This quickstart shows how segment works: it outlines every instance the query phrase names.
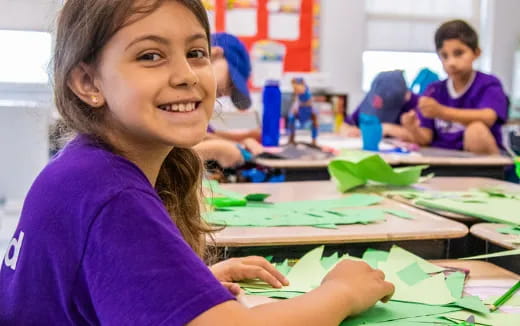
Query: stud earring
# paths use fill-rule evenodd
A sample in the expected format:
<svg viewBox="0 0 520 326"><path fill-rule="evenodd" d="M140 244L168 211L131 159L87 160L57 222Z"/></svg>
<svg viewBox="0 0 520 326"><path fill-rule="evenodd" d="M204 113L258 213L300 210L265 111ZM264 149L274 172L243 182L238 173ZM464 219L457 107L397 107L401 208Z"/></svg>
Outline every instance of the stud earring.
<svg viewBox="0 0 520 326"><path fill-rule="evenodd" d="M96 96L92 96L91 99L94 104L98 104L98 97Z"/></svg>

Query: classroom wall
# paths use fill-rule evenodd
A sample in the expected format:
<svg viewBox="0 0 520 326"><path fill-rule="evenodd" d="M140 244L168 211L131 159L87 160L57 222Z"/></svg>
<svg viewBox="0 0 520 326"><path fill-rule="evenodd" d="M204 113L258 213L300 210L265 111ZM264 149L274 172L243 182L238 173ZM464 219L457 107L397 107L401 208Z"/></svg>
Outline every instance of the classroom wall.
<svg viewBox="0 0 520 326"><path fill-rule="evenodd" d="M361 100L363 96L362 85L362 55L365 45L365 6L364 1L354 0L322 0L321 33L321 40L320 67L323 72L327 73L330 79L329 83L334 92L344 92L349 94L349 110L352 110Z"/></svg>
<svg viewBox="0 0 520 326"><path fill-rule="evenodd" d="M517 15L520 11L520 1L516 0L486 0L483 5L486 15L485 29L482 29L483 51L483 70L489 71L496 75L502 82L507 93L510 94L512 89L513 79L514 52L520 47L520 20Z"/></svg>
<svg viewBox="0 0 520 326"><path fill-rule="evenodd" d="M0 0L0 29L28 30L39 31L49 31L53 29L54 20L57 12L61 6L64 0Z"/></svg>

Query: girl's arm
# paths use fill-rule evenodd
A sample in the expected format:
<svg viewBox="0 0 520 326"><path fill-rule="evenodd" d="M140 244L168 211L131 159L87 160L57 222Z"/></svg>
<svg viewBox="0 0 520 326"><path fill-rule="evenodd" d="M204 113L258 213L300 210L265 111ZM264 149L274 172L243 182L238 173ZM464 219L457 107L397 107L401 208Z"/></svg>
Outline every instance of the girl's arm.
<svg viewBox="0 0 520 326"><path fill-rule="evenodd" d="M268 325L292 326L309 325L336 326L344 319L359 313L369 308L379 300L387 301L395 289L392 284L384 281L384 274L379 270L373 270L367 263L344 260L339 263L324 279L321 286L314 290L295 298L257 306L249 309L232 300L211 308L200 315L187 325L192 326L221 325L244 325L259 326Z"/></svg>
<svg viewBox="0 0 520 326"><path fill-rule="evenodd" d="M414 138L410 132L404 127L396 124L390 123L383 123L382 125L383 131L383 135L386 136L395 138L408 142L413 142Z"/></svg>

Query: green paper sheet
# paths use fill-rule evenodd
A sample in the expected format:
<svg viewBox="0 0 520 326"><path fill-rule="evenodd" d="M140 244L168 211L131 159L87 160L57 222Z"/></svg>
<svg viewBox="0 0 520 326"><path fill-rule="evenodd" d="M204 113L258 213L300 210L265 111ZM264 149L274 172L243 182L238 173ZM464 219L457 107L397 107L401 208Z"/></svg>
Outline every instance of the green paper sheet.
<svg viewBox="0 0 520 326"><path fill-rule="evenodd" d="M405 282L407 285L412 286L424 280L429 278L429 275L423 272L421 268L419 266L417 262L416 262L406 267L398 272L397 273L397 274L401 280Z"/></svg>
<svg viewBox="0 0 520 326"><path fill-rule="evenodd" d="M520 325L520 314L508 314L497 312L490 313L485 315L477 314L467 311L456 311L458 312L449 313L445 314L446 317L454 319L461 321L466 320L470 315L474 315L476 323L485 325L502 326L509 326Z"/></svg>
<svg viewBox="0 0 520 326"><path fill-rule="evenodd" d="M368 263L371 267L377 269L378 267L379 262L385 262L390 254L388 252L369 248L363 253L362 259Z"/></svg>
<svg viewBox="0 0 520 326"><path fill-rule="evenodd" d="M427 166L414 166L399 168L393 168L384 161L379 155L367 152L348 151L342 153L342 156L331 161L328 166L328 171L336 183L339 191L344 192L361 185L366 184L368 180L398 186L406 186L417 182L423 169L427 168Z"/></svg>
<svg viewBox="0 0 520 326"><path fill-rule="evenodd" d="M277 264L275 265L277 269L281 273L285 276L287 275L291 267L290 267L287 259L285 259L282 264Z"/></svg>
<svg viewBox="0 0 520 326"><path fill-rule="evenodd" d="M385 212L392 215L402 218L407 219L412 219L414 218L409 212L396 209L385 209Z"/></svg>
<svg viewBox="0 0 520 326"><path fill-rule="evenodd" d="M464 285L465 278L465 274L460 272L456 272L452 273L446 277L446 281L447 285L450 290L451 293L454 298L461 298L462 296Z"/></svg>
<svg viewBox="0 0 520 326"><path fill-rule="evenodd" d="M429 305L391 301L387 303L378 303L373 307L361 314L347 319L340 324L340 326L353 326L362 325L370 323L376 323L388 321L395 321L413 317L419 317L431 315L436 315L448 313L460 310L460 308L452 307L433 306Z"/></svg>
<svg viewBox="0 0 520 326"><path fill-rule="evenodd" d="M449 305L452 306L457 306L465 309L484 314L486 314L490 312L489 310L480 299L476 296L466 296L459 299L454 303Z"/></svg>
<svg viewBox="0 0 520 326"><path fill-rule="evenodd" d="M248 201L262 202L267 198L271 195L270 194L258 193L253 193L245 196L245 199Z"/></svg>
<svg viewBox="0 0 520 326"><path fill-rule="evenodd" d="M486 197L481 197L474 201L467 198L464 201L459 198L418 199L414 203L418 205L433 209L451 212L479 218L490 222L503 223L515 226L520 225L520 215L511 213L520 211L520 200L512 198L496 197Z"/></svg>
<svg viewBox="0 0 520 326"><path fill-rule="evenodd" d="M506 227L497 229L498 232L504 234L520 235L520 226L515 226L517 227Z"/></svg>
<svg viewBox="0 0 520 326"><path fill-rule="evenodd" d="M391 249L388 256L387 261L392 261L393 269L400 270L406 267L415 262L417 262L422 271L429 274L441 272L445 269L429 262L403 249L399 247L394 245Z"/></svg>
<svg viewBox="0 0 520 326"><path fill-rule="evenodd" d="M327 270L328 270L338 262L339 258L338 254L336 251L334 254L328 257L324 257L321 259L321 263L324 269Z"/></svg>
<svg viewBox="0 0 520 326"><path fill-rule="evenodd" d="M516 255L520 255L520 249L514 249L512 250L508 250L495 253L479 255L475 256L460 258L458 259L465 260L478 259L482 259L498 257L511 256Z"/></svg>
<svg viewBox="0 0 520 326"><path fill-rule="evenodd" d="M379 203L383 198L378 196L365 194L353 194L338 199L328 200L297 201L258 205L250 205L249 201L246 207L226 207L225 209L211 212L206 212L204 216L207 222L214 225L235 226L257 226L261 227L280 226L313 226L321 228L336 228L336 225L353 224L358 223L365 224L385 220L385 214L384 209L380 208L373 208L369 206Z"/></svg>

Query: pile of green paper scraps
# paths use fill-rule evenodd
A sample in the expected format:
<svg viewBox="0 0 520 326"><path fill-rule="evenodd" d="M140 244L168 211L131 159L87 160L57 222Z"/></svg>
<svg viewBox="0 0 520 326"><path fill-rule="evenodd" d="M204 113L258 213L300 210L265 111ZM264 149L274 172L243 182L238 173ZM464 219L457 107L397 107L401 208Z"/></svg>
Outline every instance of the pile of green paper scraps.
<svg viewBox="0 0 520 326"><path fill-rule="evenodd" d="M520 212L520 194L510 194L501 191L488 189L483 189L474 191L458 192L424 191L391 191L385 192L385 195L390 197L397 196L412 200L415 205L431 209L456 213L478 218L491 222L507 224L513 226L503 230L504 233L515 234L516 232L520 233L520 214L514 212Z"/></svg>
<svg viewBox="0 0 520 326"><path fill-rule="evenodd" d="M254 280L240 284L247 294L264 296L276 298L291 298L305 293L319 286L323 277L342 259L364 260L374 268L378 268L384 271L387 279L395 285L395 294L387 304L379 303L362 314L346 319L340 326L369 325L386 325L390 326L401 325L456 325L472 314L476 316L477 325L520 325L520 314L505 314L498 311L492 313L477 296L463 296L465 274L459 271L452 270L434 265L397 246L392 247L390 252L368 249L361 259L347 255L340 256L336 253L328 257L322 257L324 248L322 246L312 250L302 257L294 266L290 267L287 259L282 263L278 263L274 266L288 278L290 285L276 290L260 280Z"/></svg>
<svg viewBox="0 0 520 326"><path fill-rule="evenodd" d="M421 176L421 172L429 166L423 165L397 168L393 168L389 165L378 155L370 152L352 151L344 151L341 156L334 159L329 163L328 168L329 173L335 181L340 192L345 192L359 186L364 185L369 181L374 181L379 183L397 186L407 186L418 182Z"/></svg>
<svg viewBox="0 0 520 326"><path fill-rule="evenodd" d="M398 217L411 219L412 217L408 212L399 210L379 207L369 207L379 203L383 198L375 195L359 194L353 194L340 199L328 200L317 200L282 202L278 203L248 202L246 206L215 207L215 211L205 213L204 218L209 224L228 226L251 226L256 227L291 226L311 226L321 228L335 228L339 225L356 224L366 224L385 220L387 213Z"/></svg>

